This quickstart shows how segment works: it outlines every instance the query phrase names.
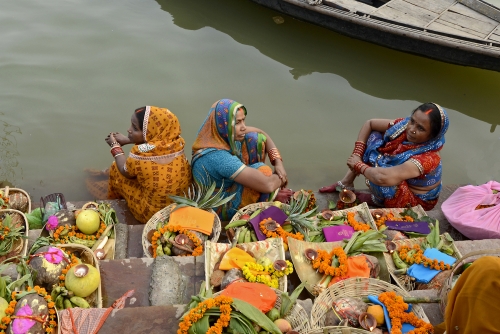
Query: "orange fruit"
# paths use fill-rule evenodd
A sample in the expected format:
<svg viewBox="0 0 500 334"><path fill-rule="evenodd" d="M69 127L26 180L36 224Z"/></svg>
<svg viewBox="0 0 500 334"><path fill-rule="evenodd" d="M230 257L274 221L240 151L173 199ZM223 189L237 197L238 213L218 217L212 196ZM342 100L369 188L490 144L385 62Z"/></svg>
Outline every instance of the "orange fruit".
<svg viewBox="0 0 500 334"><path fill-rule="evenodd" d="M382 306L378 305L371 305L370 307L369 305L366 312L374 316L377 322L377 326L383 325L385 323L385 319L383 310Z"/></svg>

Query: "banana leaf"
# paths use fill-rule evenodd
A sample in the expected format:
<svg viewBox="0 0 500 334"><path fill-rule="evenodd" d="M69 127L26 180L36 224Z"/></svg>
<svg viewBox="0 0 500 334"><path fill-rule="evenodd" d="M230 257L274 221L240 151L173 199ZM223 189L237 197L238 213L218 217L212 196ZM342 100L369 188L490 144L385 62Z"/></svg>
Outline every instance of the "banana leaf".
<svg viewBox="0 0 500 334"><path fill-rule="evenodd" d="M241 313L251 321L257 324L264 329L269 332L273 334L281 334L280 330L265 314L258 309L252 305L244 301L237 298L233 298L233 306Z"/></svg>

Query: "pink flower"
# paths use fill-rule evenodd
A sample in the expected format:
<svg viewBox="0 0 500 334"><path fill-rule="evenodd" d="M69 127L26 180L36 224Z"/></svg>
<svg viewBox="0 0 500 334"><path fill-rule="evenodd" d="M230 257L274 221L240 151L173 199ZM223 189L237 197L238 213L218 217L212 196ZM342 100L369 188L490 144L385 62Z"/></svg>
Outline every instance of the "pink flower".
<svg viewBox="0 0 500 334"><path fill-rule="evenodd" d="M64 258L64 253L58 248L53 247L49 247L48 251L44 253L44 256L47 261L54 264L59 264Z"/></svg>
<svg viewBox="0 0 500 334"><path fill-rule="evenodd" d="M46 229L50 231L51 230L55 230L59 224L58 219L56 216L53 215L49 217L46 225Z"/></svg>
<svg viewBox="0 0 500 334"><path fill-rule="evenodd" d="M21 307L16 314L19 318L15 318L12 324L12 330L14 334L26 334L35 324L35 320L30 319L26 318L23 318L23 316L32 316L33 312L29 305L24 305L26 306Z"/></svg>

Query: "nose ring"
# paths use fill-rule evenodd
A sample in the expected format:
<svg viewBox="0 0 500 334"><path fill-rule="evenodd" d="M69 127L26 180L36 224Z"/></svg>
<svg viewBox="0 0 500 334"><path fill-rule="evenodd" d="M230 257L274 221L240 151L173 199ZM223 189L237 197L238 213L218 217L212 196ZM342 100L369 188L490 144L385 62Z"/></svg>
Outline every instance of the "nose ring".
<svg viewBox="0 0 500 334"><path fill-rule="evenodd" d="M416 134L416 131L413 131L412 134Z"/></svg>

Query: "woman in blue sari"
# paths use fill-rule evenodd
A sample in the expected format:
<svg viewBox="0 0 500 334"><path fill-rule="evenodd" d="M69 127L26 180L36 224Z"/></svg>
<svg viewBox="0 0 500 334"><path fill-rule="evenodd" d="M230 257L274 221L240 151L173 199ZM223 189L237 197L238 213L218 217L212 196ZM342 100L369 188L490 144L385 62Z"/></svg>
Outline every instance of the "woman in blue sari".
<svg viewBox="0 0 500 334"><path fill-rule="evenodd" d="M437 203L441 188L442 169L440 152L445 142L445 134L449 126L449 120L446 111L435 103L425 103L414 110L409 117L394 120L378 119L373 119L366 122L361 129L352 154L347 161L349 169L344 178L333 185L321 188L319 192L332 192L342 188L353 189L354 180L359 175L363 175L371 194L358 194L359 199L373 205L391 208L397 208L420 205L426 210L431 210Z"/></svg>
<svg viewBox="0 0 500 334"><path fill-rule="evenodd" d="M286 202L293 193L290 189L282 189L288 184L287 175L279 152L271 138L263 130L246 126L245 122L247 112L245 107L236 101L223 99L214 103L199 131L192 148L192 164L193 178L207 185L215 179L217 188L223 187L228 195L235 194L234 198L225 205L216 209L222 220L230 220L237 210L249 204L271 200L275 195L277 200ZM265 162L266 152L274 168L274 172Z"/></svg>

